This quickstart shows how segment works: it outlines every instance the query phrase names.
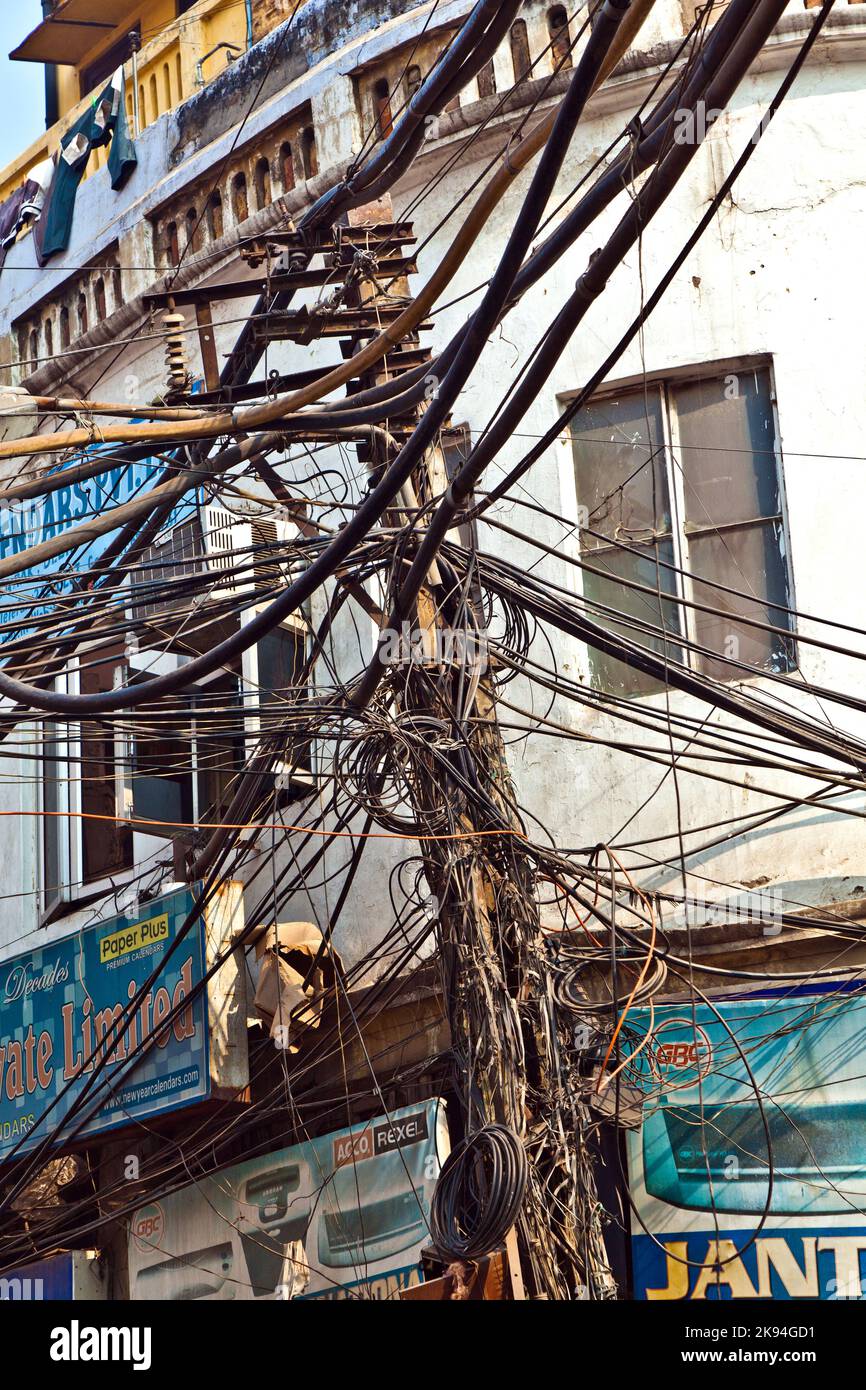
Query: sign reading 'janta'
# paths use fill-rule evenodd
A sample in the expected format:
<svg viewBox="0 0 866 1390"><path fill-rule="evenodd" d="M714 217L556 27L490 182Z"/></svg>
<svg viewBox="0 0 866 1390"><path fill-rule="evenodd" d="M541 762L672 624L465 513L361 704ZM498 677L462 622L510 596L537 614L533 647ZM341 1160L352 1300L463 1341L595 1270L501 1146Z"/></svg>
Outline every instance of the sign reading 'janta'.
<svg viewBox="0 0 866 1390"><path fill-rule="evenodd" d="M866 1001L860 992L813 987L809 990L780 989L777 996L725 999L688 1006L659 1004L630 1014L634 1052L628 1080L643 1095L642 1124L627 1136L633 1213L632 1244L635 1298L643 1300L866 1299Z"/></svg>
<svg viewBox="0 0 866 1390"><path fill-rule="evenodd" d="M205 973L202 925L195 922L169 958L165 959L192 909L193 896L185 890L146 905L135 918L118 917L31 953L0 963L0 1159L17 1148L28 1149L55 1133L94 1071L100 1070L95 1086L107 1078L114 1083L89 1096L72 1123L88 1115L85 1131L92 1134L206 1098L210 1088L207 1006L203 995L183 1005ZM142 995L141 989L157 969L158 974ZM131 1058L141 1051L141 1059L131 1066ZM42 1123L40 1115L56 1102ZM63 1142L65 1130L55 1136Z"/></svg>

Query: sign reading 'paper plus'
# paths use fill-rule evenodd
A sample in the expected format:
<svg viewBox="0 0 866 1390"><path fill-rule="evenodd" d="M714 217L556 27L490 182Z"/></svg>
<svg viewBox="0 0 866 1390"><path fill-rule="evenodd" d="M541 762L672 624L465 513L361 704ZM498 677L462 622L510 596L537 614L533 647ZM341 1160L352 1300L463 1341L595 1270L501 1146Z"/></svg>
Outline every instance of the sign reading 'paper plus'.
<svg viewBox="0 0 866 1390"><path fill-rule="evenodd" d="M99 1109L87 1119L86 1132L95 1133L206 1098L210 1088L207 1011L202 999L182 1005L204 974L203 931L196 923L136 1006L122 1039L111 1031L168 952L192 908L192 895L185 890L152 903L134 918L119 917L28 954L0 963L0 1159L17 1146L30 1149L58 1126L99 1062L107 1057L104 1077L122 1068L149 1037L156 1040L132 1070L125 1069ZM57 1099L47 1123L36 1125L41 1113Z"/></svg>

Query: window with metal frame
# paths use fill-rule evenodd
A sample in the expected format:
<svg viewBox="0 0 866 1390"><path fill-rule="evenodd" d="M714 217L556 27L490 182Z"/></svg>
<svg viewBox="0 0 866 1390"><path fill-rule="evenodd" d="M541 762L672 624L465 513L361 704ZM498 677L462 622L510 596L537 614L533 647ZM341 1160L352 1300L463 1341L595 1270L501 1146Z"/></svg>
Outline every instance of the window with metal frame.
<svg viewBox="0 0 866 1390"><path fill-rule="evenodd" d="M275 775L276 785L291 797L311 787L314 773L314 749L309 734L286 719L291 707L308 693L308 683L305 676L309 652L309 640L306 622L293 618L279 625L245 653L243 659L243 682L246 711L245 721L248 757L260 738L264 739L279 721L285 724L282 754Z"/></svg>
<svg viewBox="0 0 866 1390"><path fill-rule="evenodd" d="M41 818L42 911L45 918L58 915L64 904L95 894L100 883L133 867L132 829L127 817L124 738L104 722L48 720L43 723ZM56 680L56 688L69 693L92 694L113 689L125 679L125 663L120 645L81 652L65 674Z"/></svg>
<svg viewBox="0 0 866 1390"><path fill-rule="evenodd" d="M227 674L187 692L174 711L169 710L150 726L146 720L140 721L133 746L131 775L133 816L136 830L141 834L165 838L184 833L191 824L213 824L223 819L243 764L243 729L240 684L237 675Z"/></svg>
<svg viewBox="0 0 866 1390"><path fill-rule="evenodd" d="M764 671L787 672L797 664L791 612L793 586L785 522L782 471L771 368L766 362L741 367L679 373L600 397L582 410L572 424L584 597L589 617L672 663L685 664L715 679L733 681ZM590 649L592 684L610 693L627 696L652 692L660 683L614 658Z"/></svg>
<svg viewBox="0 0 866 1390"><path fill-rule="evenodd" d="M308 642L305 624L294 621L276 628L243 656L243 674L226 672L202 686L193 688L150 720L142 710L132 738L103 721L45 720L42 726L41 833L41 905L43 922L99 896L143 856L133 835L165 840L187 833L191 824L216 824L225 818L246 754L304 692ZM56 688L69 693L96 693L136 679L122 647L81 652L67 673L57 679ZM311 787L313 760L310 737L289 727L274 784L291 799ZM145 856L153 868L152 847Z"/></svg>

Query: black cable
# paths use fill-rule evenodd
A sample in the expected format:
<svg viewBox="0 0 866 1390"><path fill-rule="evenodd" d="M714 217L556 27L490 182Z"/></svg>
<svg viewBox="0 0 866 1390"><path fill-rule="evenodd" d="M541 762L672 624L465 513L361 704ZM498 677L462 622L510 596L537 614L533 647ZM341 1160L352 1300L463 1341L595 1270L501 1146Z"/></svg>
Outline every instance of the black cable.
<svg viewBox="0 0 866 1390"><path fill-rule="evenodd" d="M430 1222L431 1236L438 1252L449 1260L475 1260L501 1246L518 1219L526 1189L528 1174L526 1154L520 1139L504 1124L492 1124L479 1129L455 1148L446 1160L438 1178L431 1206Z"/></svg>

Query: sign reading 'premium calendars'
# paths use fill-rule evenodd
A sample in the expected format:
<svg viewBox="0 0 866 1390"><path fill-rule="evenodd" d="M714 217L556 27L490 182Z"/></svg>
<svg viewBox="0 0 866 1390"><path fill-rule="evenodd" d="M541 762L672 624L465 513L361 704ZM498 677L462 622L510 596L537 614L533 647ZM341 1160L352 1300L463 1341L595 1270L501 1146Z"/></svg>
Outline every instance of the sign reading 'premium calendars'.
<svg viewBox="0 0 866 1390"><path fill-rule="evenodd" d="M122 1066L142 1043L155 1034L156 1041L143 1060L125 1074L85 1126L88 1134L115 1128L137 1118L150 1117L206 1098L210 1091L209 1045L207 1007L203 996L181 1008L166 1025L163 1020L186 999L204 975L203 926L195 924L137 1006L125 1036L112 1046L110 1030L173 944L193 905L192 892L184 890L142 906L135 917L120 916L30 953L0 962L0 1159L17 1145L30 1149L55 1128L69 1110L96 1064L110 1052L105 1075ZM60 1097L47 1122L36 1126L41 1113Z"/></svg>

